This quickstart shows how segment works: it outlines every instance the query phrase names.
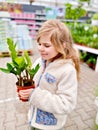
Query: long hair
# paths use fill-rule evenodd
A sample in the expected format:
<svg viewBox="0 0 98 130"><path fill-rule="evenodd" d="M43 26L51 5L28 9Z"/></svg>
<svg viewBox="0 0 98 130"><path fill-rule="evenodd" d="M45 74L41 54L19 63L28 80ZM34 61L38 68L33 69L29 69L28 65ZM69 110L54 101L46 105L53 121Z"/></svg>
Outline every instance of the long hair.
<svg viewBox="0 0 98 130"><path fill-rule="evenodd" d="M79 61L79 53L77 49L75 47L74 49L73 42L73 41L70 31L66 25L62 22L56 19L52 19L54 20L49 20L45 22L44 23L40 29L39 30L37 36L37 41L38 43L41 36L46 34L49 35L51 34L50 39L51 42L55 48L59 53L63 59L72 59L75 65L75 66L77 73L78 80L79 78L80 64L79 63L80 59ZM65 44L65 47L62 45Z"/></svg>

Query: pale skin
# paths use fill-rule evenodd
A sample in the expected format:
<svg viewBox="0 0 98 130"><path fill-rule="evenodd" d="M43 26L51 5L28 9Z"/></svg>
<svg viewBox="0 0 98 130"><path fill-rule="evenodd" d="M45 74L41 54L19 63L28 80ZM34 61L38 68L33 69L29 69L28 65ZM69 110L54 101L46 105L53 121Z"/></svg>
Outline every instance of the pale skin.
<svg viewBox="0 0 98 130"><path fill-rule="evenodd" d="M50 35L48 34L49 35L46 34L42 36L41 35L38 45L38 50L40 55L42 59L46 60L46 66L50 61L51 63L51 59L55 57L58 53L53 45L50 40ZM23 99L28 99L33 89L26 89L28 90L23 90L19 91L19 96Z"/></svg>

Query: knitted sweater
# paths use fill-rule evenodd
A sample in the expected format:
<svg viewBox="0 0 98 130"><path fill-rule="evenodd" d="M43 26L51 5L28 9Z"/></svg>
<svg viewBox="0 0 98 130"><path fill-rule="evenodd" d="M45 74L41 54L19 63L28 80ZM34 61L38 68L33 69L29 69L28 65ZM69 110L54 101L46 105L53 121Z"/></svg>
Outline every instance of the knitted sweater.
<svg viewBox="0 0 98 130"><path fill-rule="evenodd" d="M45 65L43 61L39 58L35 63L35 66L38 62L40 64L40 68L34 78L36 88L33 90L29 100L30 106L29 112L28 115L30 125L36 128L50 130L57 130L61 128L65 125L68 114L72 112L72 111L75 107L77 102L77 84L78 86L76 71L74 65L74 64L71 59L69 60L64 60L62 59L56 60L52 62L45 68Z"/></svg>

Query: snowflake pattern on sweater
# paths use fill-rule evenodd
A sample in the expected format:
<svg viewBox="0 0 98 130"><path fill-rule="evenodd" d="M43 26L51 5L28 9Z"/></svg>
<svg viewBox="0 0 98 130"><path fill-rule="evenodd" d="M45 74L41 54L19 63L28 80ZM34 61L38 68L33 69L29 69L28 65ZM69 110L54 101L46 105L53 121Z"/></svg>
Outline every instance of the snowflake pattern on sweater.
<svg viewBox="0 0 98 130"><path fill-rule="evenodd" d="M56 125L57 124L57 120L53 114L48 112L42 111L41 109L37 109L36 123L46 125Z"/></svg>
<svg viewBox="0 0 98 130"><path fill-rule="evenodd" d="M56 81L55 77L48 73L46 73L45 76L45 78L48 83L52 83L56 82Z"/></svg>

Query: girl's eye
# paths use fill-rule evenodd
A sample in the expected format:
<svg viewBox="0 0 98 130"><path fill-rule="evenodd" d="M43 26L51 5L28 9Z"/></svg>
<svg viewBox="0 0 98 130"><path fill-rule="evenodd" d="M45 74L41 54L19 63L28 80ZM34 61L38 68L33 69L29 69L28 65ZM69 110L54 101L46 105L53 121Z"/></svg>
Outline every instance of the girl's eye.
<svg viewBox="0 0 98 130"><path fill-rule="evenodd" d="M49 45L45 45L46 48L47 46L47 48L51 46Z"/></svg>
<svg viewBox="0 0 98 130"><path fill-rule="evenodd" d="M48 48L48 47L52 46L50 44L46 43L43 45Z"/></svg>
<svg viewBox="0 0 98 130"><path fill-rule="evenodd" d="M39 46L42 46L40 45L42 44L38 43Z"/></svg>
<svg viewBox="0 0 98 130"><path fill-rule="evenodd" d="M38 43L39 46L43 46L47 48L51 46L47 44L42 45L41 43Z"/></svg>
<svg viewBox="0 0 98 130"><path fill-rule="evenodd" d="M47 43L40 43L39 41L38 46L42 46L47 48L51 47L51 44Z"/></svg>

